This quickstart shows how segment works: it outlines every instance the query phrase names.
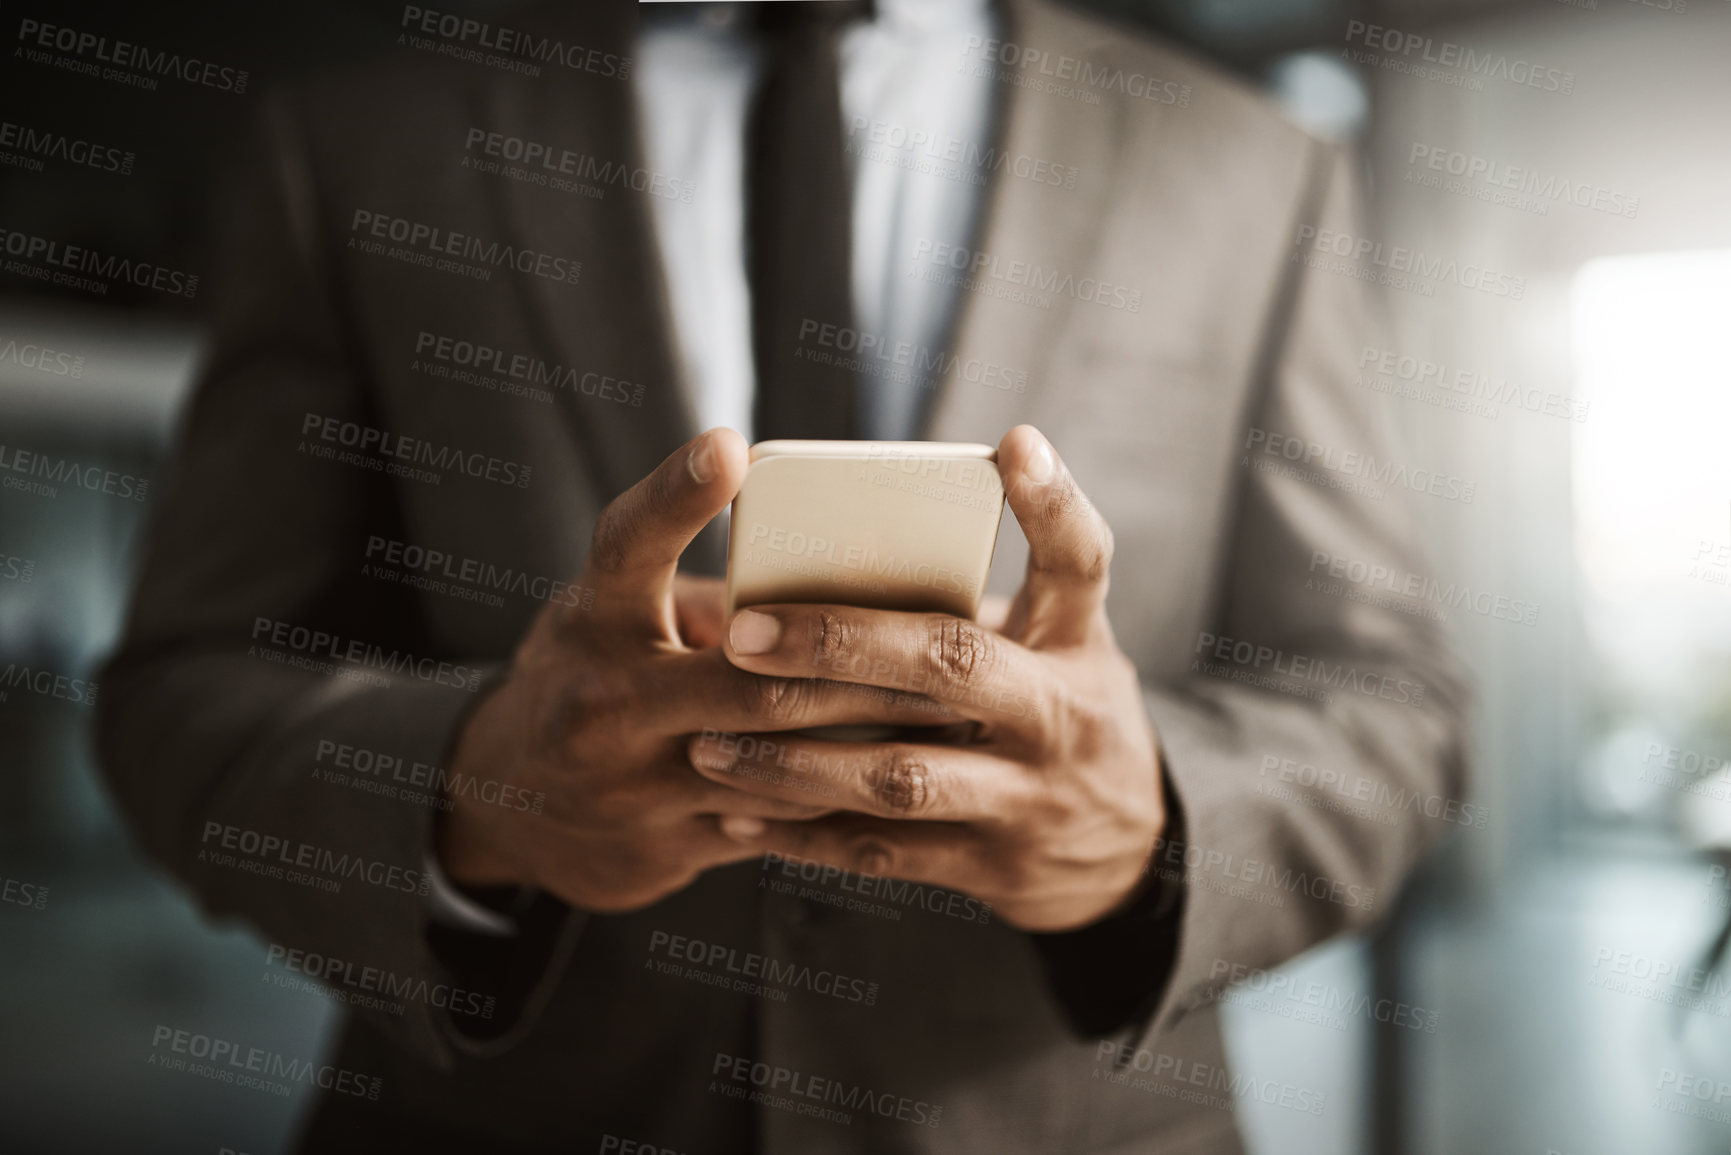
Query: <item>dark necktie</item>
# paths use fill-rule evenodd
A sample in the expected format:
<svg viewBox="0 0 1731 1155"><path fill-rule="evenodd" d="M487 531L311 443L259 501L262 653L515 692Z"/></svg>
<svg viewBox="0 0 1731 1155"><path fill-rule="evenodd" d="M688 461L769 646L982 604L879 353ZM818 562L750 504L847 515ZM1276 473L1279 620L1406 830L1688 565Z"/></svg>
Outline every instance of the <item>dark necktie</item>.
<svg viewBox="0 0 1731 1155"><path fill-rule="evenodd" d="M870 5L856 0L782 0L758 5L759 26L764 36L764 70L748 123L746 245L752 301L752 341L756 372L755 439L788 438L852 439L856 434L856 348L851 290L851 182L843 144L836 40L847 21L869 14Z"/></svg>

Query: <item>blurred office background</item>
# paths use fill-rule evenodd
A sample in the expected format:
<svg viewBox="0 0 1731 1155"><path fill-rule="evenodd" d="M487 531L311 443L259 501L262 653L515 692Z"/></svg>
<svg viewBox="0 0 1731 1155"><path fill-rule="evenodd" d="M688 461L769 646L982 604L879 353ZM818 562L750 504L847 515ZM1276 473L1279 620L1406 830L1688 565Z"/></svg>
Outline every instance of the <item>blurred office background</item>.
<svg viewBox="0 0 1731 1155"><path fill-rule="evenodd" d="M1731 998L1724 977L1691 980L1724 925L1731 843L1731 779L1713 767L1731 748L1731 254L1731 7L1717 0L1414 0L1370 5L1318 0L1098 0L1100 11L1153 27L1262 85L1313 130L1357 143L1372 197L1367 237L1523 277L1520 301L1441 284L1431 296L1388 291L1389 351L1507 384L1463 411L1430 395L1388 397L1413 462L1477 482L1472 504L1417 499L1433 541L1432 577L1539 607L1532 626L1456 609L1450 616L1476 682L1477 802L1489 812L1483 829L1462 828L1416 877L1374 939L1328 943L1287 968L1294 986L1420 1008L1432 1030L1350 1015L1341 1030L1277 1013L1279 1000L1235 999L1226 1012L1233 1055L1244 1071L1328 1092L1328 1110L1314 1118L1246 1102L1242 1117L1257 1155L1726 1151L1731 1107ZM92 770L87 707L15 690L0 700L0 876L47 889L42 909L0 902L0 1152L279 1150L305 1098L275 1099L147 1067L154 1027L221 1028L286 1054L315 1055L335 1020L323 998L265 984L264 946L240 929L209 926L134 853ZM0 165L0 219L6 226L193 269L210 179L253 102L190 89L142 95L9 59L0 77L0 116L114 144L136 155L130 174ZM0 442L150 479L161 474L175 413L201 360L197 315L142 292L90 297L0 272L0 337L81 357L76 375L0 355ZM0 488L0 668L13 663L87 678L117 631L145 502L63 487L55 498ZM272 9L180 3L41 5L25 15L151 43L163 39L251 69L251 88L384 50L401 9L379 1ZM1475 87L1351 59L1353 20L1571 74L1571 93L1490 77ZM1598 207L1553 198L1544 211L1426 182L1423 147L1532 170L1606 195Z"/></svg>

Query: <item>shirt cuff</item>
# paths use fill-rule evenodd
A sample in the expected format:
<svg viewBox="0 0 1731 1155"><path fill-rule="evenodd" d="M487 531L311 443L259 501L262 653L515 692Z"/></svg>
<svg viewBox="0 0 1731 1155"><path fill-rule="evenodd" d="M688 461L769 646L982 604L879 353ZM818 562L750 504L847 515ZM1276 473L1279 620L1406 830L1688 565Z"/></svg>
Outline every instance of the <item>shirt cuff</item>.
<svg viewBox="0 0 1731 1155"><path fill-rule="evenodd" d="M1151 854L1148 875L1128 907L1097 922L1070 932L1029 935L1042 963L1048 987L1072 1031L1081 1038L1102 1038L1151 1016L1174 970L1185 899L1183 878L1153 868ZM1184 841L1186 825L1183 810L1168 781L1162 781L1167 817L1159 845Z"/></svg>
<svg viewBox="0 0 1731 1155"><path fill-rule="evenodd" d="M444 874L435 854L429 851L424 858L424 871L428 880L427 911L431 921L447 928L493 937L514 937L518 932L517 922L503 913L485 907L463 894Z"/></svg>

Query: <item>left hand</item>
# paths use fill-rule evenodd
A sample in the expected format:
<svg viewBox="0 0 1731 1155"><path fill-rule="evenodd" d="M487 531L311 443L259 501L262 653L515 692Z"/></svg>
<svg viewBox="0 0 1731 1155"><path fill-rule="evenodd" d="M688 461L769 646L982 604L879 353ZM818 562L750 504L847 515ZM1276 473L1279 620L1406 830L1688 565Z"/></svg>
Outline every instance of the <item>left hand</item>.
<svg viewBox="0 0 1731 1155"><path fill-rule="evenodd" d="M1007 922L1026 931L1065 931L1098 921L1134 897L1165 821L1157 741L1148 721L1135 668L1115 644L1104 610L1112 545L1110 530L1041 434L1028 425L1006 433L997 457L1008 501L1029 543L1028 573L999 630L948 614L891 612L836 605L772 605L740 610L729 624L725 656L743 670L773 676L827 679L925 694L973 723L971 737L958 745L832 742L789 734L766 735L746 749L770 747L775 773L762 773L763 756L742 759L737 736L711 733L691 739L691 763L706 777L764 797L831 806L846 813L805 821L723 818L723 832L763 849L871 874L943 886L988 901Z"/></svg>

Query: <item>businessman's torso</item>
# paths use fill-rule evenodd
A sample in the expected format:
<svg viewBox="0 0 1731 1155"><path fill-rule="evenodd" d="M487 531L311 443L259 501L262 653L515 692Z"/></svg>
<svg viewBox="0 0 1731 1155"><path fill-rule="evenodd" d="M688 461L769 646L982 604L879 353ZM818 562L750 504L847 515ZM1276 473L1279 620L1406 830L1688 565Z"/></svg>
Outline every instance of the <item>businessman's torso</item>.
<svg viewBox="0 0 1731 1155"><path fill-rule="evenodd" d="M648 200L670 186L642 177L629 81L617 71L548 68L532 79L403 47L408 62L388 73L309 87L297 100L305 141L305 209L328 244L320 255L358 363L365 403L305 430L295 452L365 451L357 469L387 470L401 523L369 532L354 554L381 583L415 579L420 613L439 652L505 658L542 602L579 571L597 512L696 430L671 358ZM452 1076L421 1070L358 1031L345 1044L357 1069L385 1068L400 1114L445 1137L482 1133L560 1149L597 1150L608 1134L692 1154L738 1150L752 1117L762 1149L780 1152L1234 1150L1229 1096L1206 1088L1224 1062L1212 1012L1139 1043L1164 1070L1120 1068L1064 1029L1028 942L969 897L773 861L713 872L678 896L631 916L589 919L549 1002L522 1044L495 1058L462 1058ZM989 443L1023 420L1048 433L1110 523L1117 541L1109 613L1120 645L1153 682L1187 670L1214 603L1241 465L1245 424L1310 168L1310 143L1239 88L1173 53L1037 2L1014 4L1005 38L1072 64L1028 66L1026 51L974 55L955 64L1000 72L999 167L983 197L981 237L958 267L948 254L899 254L907 276L961 277L957 323L943 349L923 353L933 392L923 437ZM1026 550L1012 523L1000 541L993 588L1014 590ZM712 533L693 550L692 568L719 573L724 546ZM848 337L816 328L809 354L845 355ZM1075 170L1069 183L1034 179L1038 161Z"/></svg>

